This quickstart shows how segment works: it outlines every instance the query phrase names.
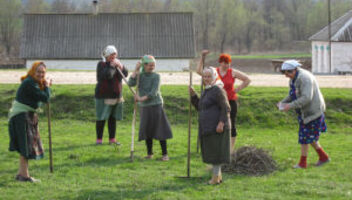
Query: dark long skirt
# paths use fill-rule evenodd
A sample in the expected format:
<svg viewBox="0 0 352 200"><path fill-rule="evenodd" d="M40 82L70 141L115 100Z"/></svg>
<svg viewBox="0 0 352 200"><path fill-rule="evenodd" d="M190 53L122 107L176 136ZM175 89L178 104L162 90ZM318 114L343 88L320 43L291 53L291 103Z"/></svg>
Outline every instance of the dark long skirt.
<svg viewBox="0 0 352 200"><path fill-rule="evenodd" d="M27 113L22 113L15 116L10 119L9 124L9 130L10 140L9 151L16 151L20 153L24 157L27 159L38 159L43 158L44 152L40 138L38 126L38 117L36 113L32 112L25 112Z"/></svg>
<svg viewBox="0 0 352 200"><path fill-rule="evenodd" d="M200 136L200 140L202 156L203 162L210 164L221 164L230 163L230 131L229 129L225 129L223 133L217 133L202 135Z"/></svg>
<svg viewBox="0 0 352 200"><path fill-rule="evenodd" d="M154 106L150 106L142 107L140 109L140 120L139 137L139 141L143 140L150 139L164 140L172 138L172 132L166 115L162 107L162 105L152 105Z"/></svg>

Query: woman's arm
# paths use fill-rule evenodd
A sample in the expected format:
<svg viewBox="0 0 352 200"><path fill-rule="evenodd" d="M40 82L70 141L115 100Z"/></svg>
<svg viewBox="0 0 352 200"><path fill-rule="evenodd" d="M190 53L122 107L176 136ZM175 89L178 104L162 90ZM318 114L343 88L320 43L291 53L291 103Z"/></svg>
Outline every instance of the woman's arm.
<svg viewBox="0 0 352 200"><path fill-rule="evenodd" d="M38 102L40 101L41 102L47 103L49 101L50 95L50 91L49 87L45 87L44 90L40 90L38 86L34 83L32 82L28 82L25 87L25 90L24 90L27 96L28 96L34 100Z"/></svg>
<svg viewBox="0 0 352 200"><path fill-rule="evenodd" d="M191 96L191 103L195 108L198 112L199 109L199 99L196 93L192 87L189 87L189 92Z"/></svg>
<svg viewBox="0 0 352 200"><path fill-rule="evenodd" d="M105 79L112 79L115 74L117 71L115 67L112 67L107 65L103 62L102 61L98 63L97 70L97 77L98 81L101 81Z"/></svg>
<svg viewBox="0 0 352 200"><path fill-rule="evenodd" d="M229 116L230 114L231 108L229 104L225 90L219 87L219 91L217 95L217 102L220 108L220 115L219 122L217 126L216 130L218 133L222 133L224 128L224 125L227 123L229 127L230 130L231 128L231 124L229 120Z"/></svg>
<svg viewBox="0 0 352 200"><path fill-rule="evenodd" d="M131 86L136 86L137 82L137 78L136 77L141 74L138 73L140 73L139 70L140 72L141 63L139 62L137 62L135 70L130 77L128 81L128 85Z"/></svg>
<svg viewBox="0 0 352 200"><path fill-rule="evenodd" d="M233 74L232 74L234 78L236 78L242 81L242 84L238 86L235 90L236 94L237 93L248 86L249 85L251 81L249 77L244 73L240 72L242 71L237 70L233 70Z"/></svg>
<svg viewBox="0 0 352 200"><path fill-rule="evenodd" d="M215 87L218 87L219 91L217 95L217 102L220 108L220 117L219 121L226 123L228 119L228 115L230 114L231 108L229 104L225 90L217 86Z"/></svg>
<svg viewBox="0 0 352 200"><path fill-rule="evenodd" d="M201 58L197 66L197 71L196 69L197 74L201 75L202 76L204 66L204 62L207 55L210 51L208 50L203 50L201 54Z"/></svg>

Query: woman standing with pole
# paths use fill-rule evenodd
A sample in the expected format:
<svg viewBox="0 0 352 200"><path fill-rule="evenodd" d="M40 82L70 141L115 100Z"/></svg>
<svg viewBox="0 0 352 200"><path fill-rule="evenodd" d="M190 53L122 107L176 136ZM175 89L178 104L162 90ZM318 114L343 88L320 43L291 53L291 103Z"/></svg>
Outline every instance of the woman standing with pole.
<svg viewBox="0 0 352 200"><path fill-rule="evenodd" d="M239 70L233 69L230 66L232 61L230 54L220 54L218 61L220 66L216 68L218 74L220 78L224 85L224 88L227 94L228 100L231 107L231 111L230 116L232 128L231 131L231 151L233 151L235 145L237 134L236 124L237 108L238 93L249 85L251 81L247 75ZM205 58L209 51L204 49L202 52L202 58L199 63L197 69L197 73L202 76L202 71L204 63ZM235 81L238 79L243 82L236 88L234 87Z"/></svg>
<svg viewBox="0 0 352 200"><path fill-rule="evenodd" d="M137 74L139 73L140 80L139 81L138 94L135 95L135 101L139 102L140 110L140 120L139 137L139 141L144 140L146 141L147 150L147 154L146 159L150 159L153 158L153 139L159 140L161 145L162 153L161 161L168 161L169 159L167 149L167 139L172 139L172 133L171 128L166 115L163 108L163 100L160 91L160 75L154 72L156 61L154 57L150 55L146 55L142 57L142 61L137 63L135 71L131 76L128 82L128 86L135 86L137 81Z"/></svg>
<svg viewBox="0 0 352 200"><path fill-rule="evenodd" d="M106 119L108 120L109 140L109 144L114 144L121 145L115 138L116 132L116 120L122 120L123 110L123 103L124 101L122 95L122 79L128 75L128 71L121 63L117 58L118 53L115 46L109 45L104 49L102 54L103 60L98 63L97 70L97 84L95 90L96 118L96 144L98 145L102 144L103 133ZM119 73L120 70L123 73Z"/></svg>
<svg viewBox="0 0 352 200"><path fill-rule="evenodd" d="M51 80L47 81L45 78L46 72L46 67L44 63L38 61L33 63L32 67L25 76L21 77L22 83L17 91L16 96L9 113L9 125L10 145L9 150L19 152L20 156L18 173L15 178L17 181L32 182L37 182L40 181L30 176L28 168L29 168L28 161L30 159L39 159L43 158L44 152L40 137L38 125L38 117L36 110L41 104L41 102L48 103L50 96L50 87L52 82Z"/></svg>
<svg viewBox="0 0 352 200"><path fill-rule="evenodd" d="M192 97L192 103L199 112L199 132L201 148L201 151L203 162L213 165L213 173L209 184L218 184L222 182L221 165L230 162L230 135L231 123L229 119L230 110L230 106L227 99L226 92L223 90L221 81L217 81L217 77L218 75L215 68L211 67L204 69L202 73L203 75L203 82L205 86L205 89L199 98L192 87L188 88Z"/></svg>

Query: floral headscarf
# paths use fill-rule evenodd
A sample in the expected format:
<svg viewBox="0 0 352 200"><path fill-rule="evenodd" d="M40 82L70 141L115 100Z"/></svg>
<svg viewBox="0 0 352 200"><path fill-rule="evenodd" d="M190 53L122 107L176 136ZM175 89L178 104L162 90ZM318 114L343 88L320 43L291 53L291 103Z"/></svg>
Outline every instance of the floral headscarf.
<svg viewBox="0 0 352 200"><path fill-rule="evenodd" d="M25 80L26 78L30 76L31 77L35 80L39 85L40 90L44 90L45 86L44 84L44 80L39 81L37 80L36 80L35 75L37 68L42 65L43 66L46 68L46 64L45 66L44 62L40 61L37 61L33 63L32 66L27 73L27 74L21 77L21 81Z"/></svg>

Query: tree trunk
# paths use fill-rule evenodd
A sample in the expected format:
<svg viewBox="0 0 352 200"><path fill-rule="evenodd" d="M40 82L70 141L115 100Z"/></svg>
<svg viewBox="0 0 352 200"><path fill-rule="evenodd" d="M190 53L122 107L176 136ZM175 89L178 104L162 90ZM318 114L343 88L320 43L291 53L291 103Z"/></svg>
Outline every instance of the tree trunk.
<svg viewBox="0 0 352 200"><path fill-rule="evenodd" d="M223 53L224 53L224 48L226 40L227 32L225 32L222 36L220 44L220 52Z"/></svg>
<svg viewBox="0 0 352 200"><path fill-rule="evenodd" d="M209 48L208 39L208 33L209 29L208 31L209 23L209 0L206 0L205 18L205 22L204 25L205 23L203 38L203 49L207 49Z"/></svg>

